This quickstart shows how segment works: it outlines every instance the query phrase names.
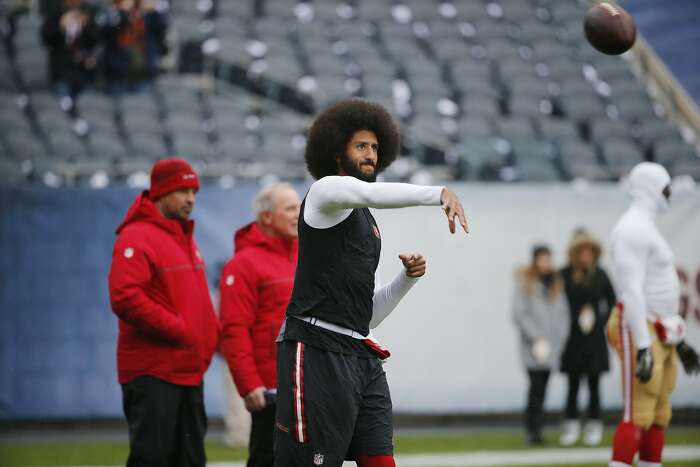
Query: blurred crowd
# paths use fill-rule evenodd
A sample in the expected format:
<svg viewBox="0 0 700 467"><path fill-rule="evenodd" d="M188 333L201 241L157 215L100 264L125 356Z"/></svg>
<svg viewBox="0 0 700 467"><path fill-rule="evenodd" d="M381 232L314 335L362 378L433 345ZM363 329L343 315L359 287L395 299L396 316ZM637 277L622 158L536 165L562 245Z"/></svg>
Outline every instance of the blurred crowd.
<svg viewBox="0 0 700 467"><path fill-rule="evenodd" d="M597 445L602 441L603 425L601 418L600 378L609 368L608 350L605 334L605 326L612 308L617 302L611 281L599 262L602 251L600 243L584 229L577 229L573 234L568 250L568 264L559 271L554 266L551 249L542 243L533 247L531 263L517 271L517 285L513 300L513 317L520 336L520 355L529 379L525 420L528 443L536 445L543 443L544 414L543 409L548 382L552 373L559 371L567 376L568 387L560 443L565 446L574 445L582 435L584 444ZM578 395L582 379L587 383L589 398L584 427L579 421Z"/></svg>
<svg viewBox="0 0 700 467"><path fill-rule="evenodd" d="M167 3L154 0L114 0L106 6L99 6L87 0L56 0L43 3L40 7L44 19L39 33L48 53L49 77L52 88L56 94L74 97L88 88L99 88L116 95L128 92L141 92L149 89L157 76L161 58L167 51L166 35L168 28ZM16 11L21 11L21 3Z"/></svg>

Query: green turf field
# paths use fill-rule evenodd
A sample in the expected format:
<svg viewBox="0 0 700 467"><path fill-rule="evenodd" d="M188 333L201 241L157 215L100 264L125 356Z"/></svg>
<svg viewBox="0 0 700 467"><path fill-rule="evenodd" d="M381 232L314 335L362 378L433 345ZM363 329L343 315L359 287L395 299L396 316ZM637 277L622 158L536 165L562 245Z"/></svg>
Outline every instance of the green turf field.
<svg viewBox="0 0 700 467"><path fill-rule="evenodd" d="M0 467L18 466L119 465L124 465L127 453L126 443L116 441L72 442L8 442L0 440ZM431 453L515 450L526 450L521 432L514 430L485 430L440 434L410 433L398 436L395 441L397 454ZM246 450L229 448L218 442L212 441L207 443L207 455L210 462L236 461L245 460ZM674 427L667 432L667 444L700 445L700 427L687 428L683 427ZM699 466L699 460L687 462L665 462L664 467L682 467ZM556 448L556 431L547 432L548 447ZM609 445L612 434L610 430L606 434L604 445ZM575 467L588 467L584 464Z"/></svg>
<svg viewBox="0 0 700 467"><path fill-rule="evenodd" d="M395 439L396 453L401 454L408 454L428 452L455 452L489 450L509 450L526 449L523 439L523 434L517 431L503 430L505 431L491 431L433 435L407 436L399 436ZM700 445L700 427L673 427L666 433L666 440L667 444L687 445L691 444ZM548 431L545 435L548 444L537 448L561 448L557 443L558 431ZM602 446L610 446L613 432L612 430L606 430Z"/></svg>
<svg viewBox="0 0 700 467"><path fill-rule="evenodd" d="M663 464L664 467L698 467L700 461L696 460L691 461L682 461L668 462L664 461ZM566 467L601 467L603 466L599 463L595 464L566 464ZM539 465L533 465L531 466L516 466L519 467L543 467Z"/></svg>

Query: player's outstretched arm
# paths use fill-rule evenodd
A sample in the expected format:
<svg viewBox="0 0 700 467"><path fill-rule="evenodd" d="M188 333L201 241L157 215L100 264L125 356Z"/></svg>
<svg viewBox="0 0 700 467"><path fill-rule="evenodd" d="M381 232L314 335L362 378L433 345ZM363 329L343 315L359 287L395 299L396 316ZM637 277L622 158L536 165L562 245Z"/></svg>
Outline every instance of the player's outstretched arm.
<svg viewBox="0 0 700 467"><path fill-rule="evenodd" d="M306 199L304 219L311 226L317 228L327 228L337 224L349 215L352 209L368 207L370 208L385 209L419 206L441 205L447 214L450 225L450 229L454 234L456 217L467 232L467 226L463 208L455 194L441 186L424 186L401 183L368 183L349 176L327 176L314 183L310 189Z"/></svg>
<svg viewBox="0 0 700 467"><path fill-rule="evenodd" d="M421 254L400 254L399 257L403 264L404 268L389 285L375 289L373 304L373 315L369 325L371 329L375 328L394 311L399 302L408 292L412 287L426 272L426 260Z"/></svg>
<svg viewBox="0 0 700 467"><path fill-rule="evenodd" d="M367 207L382 209L400 208L413 206L430 205L440 205L442 186L425 186L401 183L366 182L350 176L327 176L314 183L310 189L308 197L313 199L318 209L322 211L332 211Z"/></svg>

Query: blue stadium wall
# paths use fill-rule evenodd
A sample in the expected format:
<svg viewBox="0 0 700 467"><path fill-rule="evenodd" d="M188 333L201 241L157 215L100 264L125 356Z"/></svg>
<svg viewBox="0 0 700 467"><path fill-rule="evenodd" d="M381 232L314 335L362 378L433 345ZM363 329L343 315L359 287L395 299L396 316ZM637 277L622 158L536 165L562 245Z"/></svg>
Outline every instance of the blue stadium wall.
<svg viewBox="0 0 700 467"><path fill-rule="evenodd" d="M622 4L632 14L640 31L695 102L700 103L700 54L693 52L693 48L700 40L700 3L696 0L677 0L669 1L647 0L622 0Z"/></svg>
<svg viewBox="0 0 700 467"><path fill-rule="evenodd" d="M116 380L115 350L117 321L109 307L107 277L116 227L138 191L127 189L87 190L75 189L0 189L0 405L0 419L77 418L121 416L121 392ZM232 231L251 220L251 201L257 187L246 186L226 191L213 188L202 188L195 211L199 224L196 231L196 238L206 259L212 292L222 264L232 253ZM223 413L223 388L220 371L209 371L206 382L209 414L216 415ZM213 365L217 367L223 363L217 358Z"/></svg>

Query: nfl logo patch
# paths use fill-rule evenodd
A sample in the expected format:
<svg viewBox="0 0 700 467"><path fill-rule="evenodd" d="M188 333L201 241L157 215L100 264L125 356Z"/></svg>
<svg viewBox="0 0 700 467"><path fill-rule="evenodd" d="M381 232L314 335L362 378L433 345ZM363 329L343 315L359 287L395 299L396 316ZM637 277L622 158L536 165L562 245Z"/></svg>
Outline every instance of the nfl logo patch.
<svg viewBox="0 0 700 467"><path fill-rule="evenodd" d="M322 465L324 461L324 455L322 454L316 453L314 456L314 460L313 458L314 465Z"/></svg>
<svg viewBox="0 0 700 467"><path fill-rule="evenodd" d="M379 230L376 225L373 225L373 230L374 234L377 238L381 238Z"/></svg>

